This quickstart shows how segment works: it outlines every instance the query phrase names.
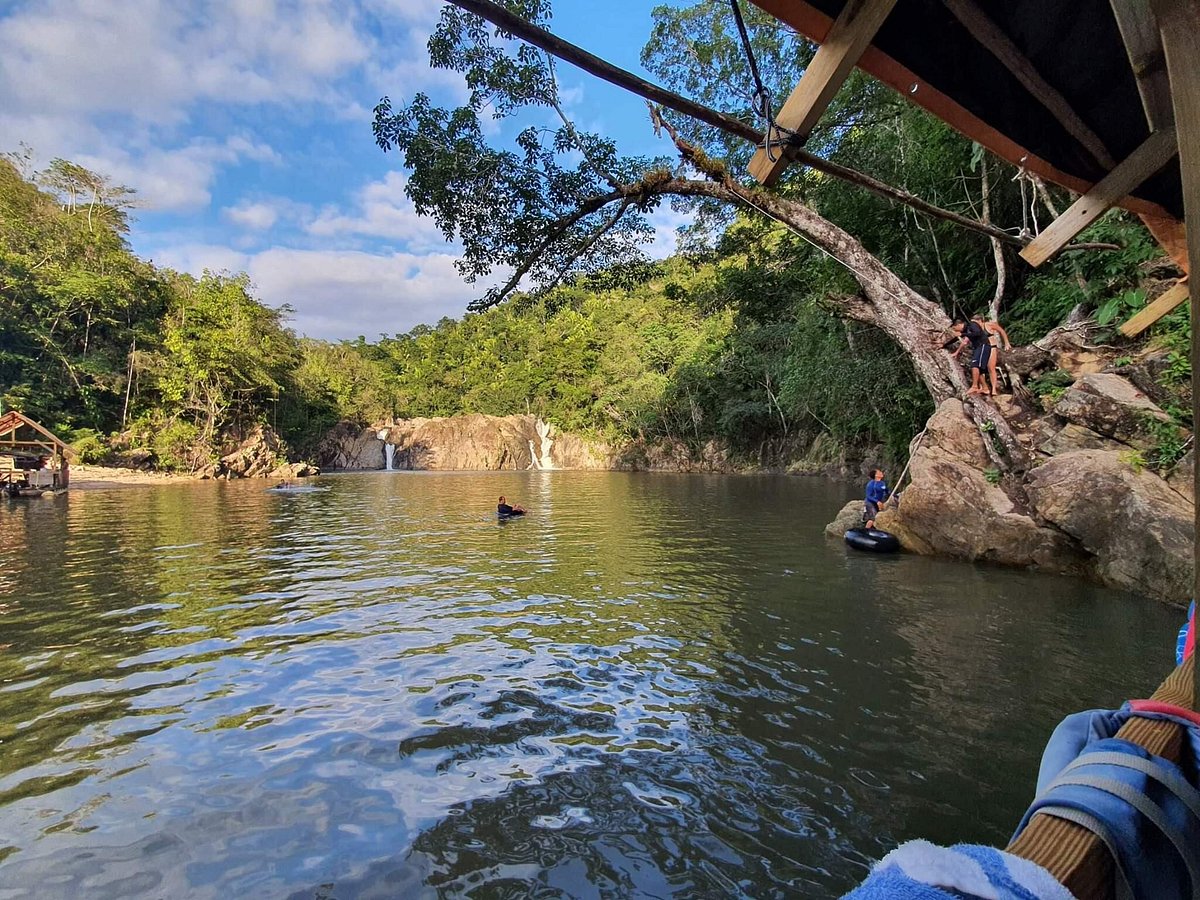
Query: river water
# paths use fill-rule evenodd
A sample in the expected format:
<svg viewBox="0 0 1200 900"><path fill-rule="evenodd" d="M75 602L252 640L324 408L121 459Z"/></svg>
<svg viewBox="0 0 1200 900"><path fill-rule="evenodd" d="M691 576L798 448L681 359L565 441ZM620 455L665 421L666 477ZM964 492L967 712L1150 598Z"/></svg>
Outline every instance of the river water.
<svg viewBox="0 0 1200 900"><path fill-rule="evenodd" d="M4 501L0 521L0 898L209 897L829 897L850 888L885 851L909 837L1003 844L1030 798L1042 744L1063 713L1149 694L1170 668L1179 612L1070 579L928 559L861 555L823 537L822 527L858 487L818 479L545 472L476 474L372 473L323 476L319 493L275 494L256 481L72 493L52 500ZM501 492L531 508L527 518L498 524L492 511Z"/></svg>

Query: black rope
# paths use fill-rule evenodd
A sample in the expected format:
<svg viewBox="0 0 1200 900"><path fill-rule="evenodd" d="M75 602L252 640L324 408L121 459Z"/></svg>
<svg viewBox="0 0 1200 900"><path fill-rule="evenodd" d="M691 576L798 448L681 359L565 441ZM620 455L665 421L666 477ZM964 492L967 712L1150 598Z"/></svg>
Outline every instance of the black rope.
<svg viewBox="0 0 1200 900"><path fill-rule="evenodd" d="M774 163L778 158L773 151L773 146L797 145L801 143L796 132L778 125L774 118L771 92L764 84L760 76L747 29L740 8L738 0L729 0L755 86L752 102L752 108L767 124L763 146L769 160Z"/></svg>

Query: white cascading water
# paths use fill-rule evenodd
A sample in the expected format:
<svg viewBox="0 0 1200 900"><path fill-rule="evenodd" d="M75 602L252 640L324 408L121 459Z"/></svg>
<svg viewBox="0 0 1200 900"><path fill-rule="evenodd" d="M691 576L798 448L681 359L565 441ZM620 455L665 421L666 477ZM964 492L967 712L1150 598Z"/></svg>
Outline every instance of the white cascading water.
<svg viewBox="0 0 1200 900"><path fill-rule="evenodd" d="M539 468L544 469L553 469L554 467L551 456L551 449L553 444L553 440L550 435L551 427L552 426L538 418L535 425L541 447Z"/></svg>
<svg viewBox="0 0 1200 900"><path fill-rule="evenodd" d="M531 459L530 469L540 469L541 467L536 449L533 440L529 440L528 442Z"/></svg>
<svg viewBox="0 0 1200 900"><path fill-rule="evenodd" d="M393 458L395 447L392 443L388 442L390 435L389 430L385 428L378 431L377 436L379 440L385 442L385 469L390 472L393 468Z"/></svg>

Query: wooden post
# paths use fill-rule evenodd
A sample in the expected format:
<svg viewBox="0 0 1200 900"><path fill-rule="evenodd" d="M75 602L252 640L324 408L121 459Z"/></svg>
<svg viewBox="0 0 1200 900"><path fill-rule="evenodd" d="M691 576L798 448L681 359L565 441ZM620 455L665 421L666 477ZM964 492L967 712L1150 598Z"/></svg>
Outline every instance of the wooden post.
<svg viewBox="0 0 1200 900"><path fill-rule="evenodd" d="M1149 177L1161 169L1176 153L1176 135L1172 128L1150 134L1149 138L1079 199L1021 252L1021 256L1035 268L1054 256L1075 236Z"/></svg>
<svg viewBox="0 0 1200 900"><path fill-rule="evenodd" d="M1187 233L1190 271L1196 271L1200 261L1200 0L1153 0L1153 9L1157 17L1167 62L1174 116L1179 136L1180 164L1186 222L1190 221ZM1200 290L1191 290L1193 428L1200 424L1200 384L1197 373L1200 369ZM1197 580L1194 584L1193 598L1200 597L1200 557L1194 552L1194 562ZM1200 504L1196 504L1196 532L1200 534ZM1195 699L1200 702L1200 675L1196 675ZM1194 487L1200 487L1200 469L1197 469Z"/></svg>
<svg viewBox="0 0 1200 900"><path fill-rule="evenodd" d="M895 5L896 0L848 0L799 82L778 114L776 123L792 132L791 137L801 143L805 141ZM765 186L774 185L791 160L780 145L769 153L767 147L760 148L754 155L749 165L750 174Z"/></svg>

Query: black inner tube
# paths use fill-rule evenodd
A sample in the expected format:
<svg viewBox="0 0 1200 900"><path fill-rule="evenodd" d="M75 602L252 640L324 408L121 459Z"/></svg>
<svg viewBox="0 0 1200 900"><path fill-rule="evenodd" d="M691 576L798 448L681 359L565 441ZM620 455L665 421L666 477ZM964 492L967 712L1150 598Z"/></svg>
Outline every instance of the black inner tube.
<svg viewBox="0 0 1200 900"><path fill-rule="evenodd" d="M876 529L855 528L848 530L845 534L845 542L854 548L874 552L888 553L897 551L901 548L897 537L889 532Z"/></svg>

